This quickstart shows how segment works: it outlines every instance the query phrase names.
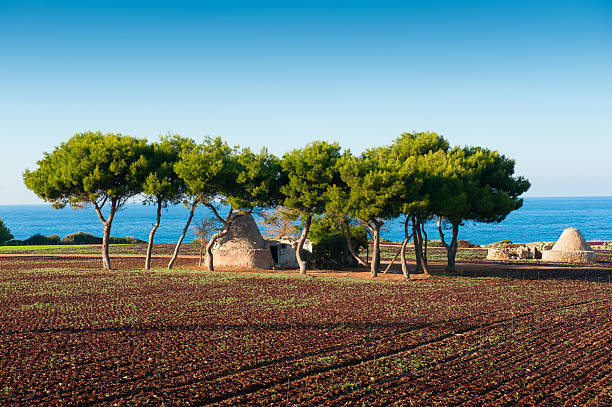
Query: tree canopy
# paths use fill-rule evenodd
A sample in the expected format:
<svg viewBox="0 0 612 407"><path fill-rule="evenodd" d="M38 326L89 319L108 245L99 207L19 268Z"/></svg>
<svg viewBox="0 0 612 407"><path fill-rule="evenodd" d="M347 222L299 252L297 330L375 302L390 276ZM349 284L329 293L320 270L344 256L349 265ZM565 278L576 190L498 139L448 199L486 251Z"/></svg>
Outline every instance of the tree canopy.
<svg viewBox="0 0 612 407"><path fill-rule="evenodd" d="M280 159L269 152L264 148L258 153L254 153L248 148L244 148L234 155L233 160L234 183L225 192L227 202L235 208L247 212L251 212L257 208L261 209L280 205L283 199L281 188L285 181Z"/></svg>
<svg viewBox="0 0 612 407"><path fill-rule="evenodd" d="M397 167L389 157L389 147L378 147L367 150L360 157L354 157L347 151L337 163L337 167L342 182L329 188L328 195L328 209L332 212L338 214L346 213L349 217L356 219L369 230L373 238L374 248L371 266L371 273L374 278L377 274L380 264L380 254L379 245L380 231L385 222L399 215L399 204L403 191L403 183Z"/></svg>
<svg viewBox="0 0 612 407"><path fill-rule="evenodd" d="M78 207L91 204L100 207L108 201L115 201L117 206L121 206L129 198L141 192L142 177L147 168L145 152L147 142L136 138L113 133L103 134L99 132L84 132L76 135L64 142L51 153L44 153L44 158L38 162L38 167L35 171L25 170L24 179L26 186L42 198L58 209L67 205Z"/></svg>
<svg viewBox="0 0 612 407"><path fill-rule="evenodd" d="M181 152L187 152L194 148L195 144L191 139L183 137L177 134L170 134L160 137L160 140L150 144L147 153L147 162L148 166L146 170L147 174L142 187L142 192L145 196L147 201L154 204L161 203L162 205L175 204L182 201L186 188L183 179L179 177L174 168L179 161Z"/></svg>
<svg viewBox="0 0 612 407"><path fill-rule="evenodd" d="M169 134L150 144L143 140L121 134L94 132L76 134L39 160L37 169L23 172L26 186L55 207L93 205L104 228L102 253L103 267L110 268L108 245L112 223L116 212L133 196L142 195L145 203L157 205L157 217L150 233L145 268L149 268L154 235L159 224L163 207L181 202L190 208L189 216L168 267L172 268L197 206L206 205L222 226L207 242L207 266L213 268L211 248L216 239L229 232L234 218L258 210L280 206L301 220L302 230L297 243L296 254L302 275L307 271L301 253L314 216L329 215L336 226L323 228L337 240L340 232L337 222L344 223L348 251L361 265L368 265L355 250L351 240L351 225L358 223L367 229L372 237L374 249L370 270L375 277L380 265L379 243L381 228L391 219L403 217L405 229L401 252L402 268L408 278L405 256L406 245L412 238L415 249L418 270L427 273L427 236L424 224L437 218L440 237L446 248L449 268L454 268L459 227L465 222L500 222L512 211L522 207L521 195L531 186L526 179L514 175L514 161L497 152L481 147L451 147L445 138L433 132L404 132L389 145L372 147L356 157L349 151L342 151L338 143L315 141L285 154L281 159L264 149L255 153L249 148L231 147L220 138L205 137L200 144L175 134ZM448 243L442 228L450 224L452 235ZM225 217L220 215L221 208L229 208Z"/></svg>
<svg viewBox="0 0 612 407"><path fill-rule="evenodd" d="M330 187L340 182L339 175L337 171L336 162L341 156L340 146L336 143L330 143L322 141L314 141L303 148L294 150L285 154L281 163L286 183L280 187L280 191L284 197L283 205L299 212L304 219L304 226L295 251L301 274L306 274L306 265L301 256L301 251L308 234L313 215L324 213L327 203L327 192Z"/></svg>
<svg viewBox="0 0 612 407"><path fill-rule="evenodd" d="M52 203L56 209L69 205L77 208L89 205L93 205L104 227L102 250L103 267L110 270L110 259L108 255L108 240L116 211L125 204L128 199L142 192L142 184L147 172L146 141L121 134L94 132L85 132L74 136L49 153L45 153L43 159L38 162L38 167L35 171L26 170L23 175L26 186L46 201ZM109 209L107 217L101 211L108 205Z"/></svg>
<svg viewBox="0 0 612 407"><path fill-rule="evenodd" d="M447 141L436 133L426 132L416 133L404 133L394 141L390 148L389 158L394 164L402 182L402 190L398 197L399 212L404 216L404 238L401 249L401 260L402 270L405 276L409 276L406 260L406 250L408 243L412 238L415 251L417 272L427 273L427 238L424 225L433 215L431 203L431 190L435 188L433 175L446 161L446 155L449 145Z"/></svg>
<svg viewBox="0 0 612 407"><path fill-rule="evenodd" d="M175 166L179 161L181 152L191 150L195 144L192 140L176 134L169 134L160 138L160 140L149 145L147 149L147 164L146 175L142 187L142 192L145 197L145 203L156 204L156 220L150 232L145 260L145 269L150 269L154 236L161 222L162 208L172 204L177 204L184 199L186 188L184 181L179 177L175 170Z"/></svg>
<svg viewBox="0 0 612 407"><path fill-rule="evenodd" d="M173 267L178 255L182 242L185 237L197 206L202 204L208 206L219 220L223 222L214 205L223 195L234 188L235 170L234 156L236 149L231 147L219 137L214 138L206 136L202 143L192 146L188 149L181 150L178 161L174 166L175 171L185 185L184 198L185 205L190 206L190 213L182 232L175 247L173 255L168 265L169 270Z"/></svg>
<svg viewBox="0 0 612 407"><path fill-rule="evenodd" d="M501 222L512 211L521 208L523 201L519 196L528 190L530 183L523 177L514 176L514 161L494 151L479 147L456 147L448 152L445 162L430 169L437 187L430 190L432 211L438 218L438 227L441 240L447 249L449 269L454 270L458 231L459 226L465 221L488 222ZM451 242L446 242L442 227L444 222L450 223L452 230Z"/></svg>

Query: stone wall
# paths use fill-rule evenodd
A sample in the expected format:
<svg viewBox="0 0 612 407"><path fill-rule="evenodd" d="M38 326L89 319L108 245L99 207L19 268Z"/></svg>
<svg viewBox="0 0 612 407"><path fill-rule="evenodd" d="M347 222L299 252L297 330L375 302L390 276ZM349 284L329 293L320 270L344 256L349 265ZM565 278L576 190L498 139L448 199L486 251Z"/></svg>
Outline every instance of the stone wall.
<svg viewBox="0 0 612 407"><path fill-rule="evenodd" d="M487 254L486 260L493 260L502 261L516 259L540 259L542 256L542 248L544 247L548 248L553 245L547 246L543 243L533 243L531 244L510 244L500 248L489 248Z"/></svg>
<svg viewBox="0 0 612 407"><path fill-rule="evenodd" d="M278 263L275 265L281 268L295 268L299 267L296 256L297 240L293 239L282 238L278 239L269 239L266 241L268 247L276 247L278 258ZM307 251L312 253L313 247L312 241L306 239L303 248L303 252Z"/></svg>
<svg viewBox="0 0 612 407"><path fill-rule="evenodd" d="M278 248L278 255L279 259L278 264L283 267L299 267L296 256L295 248L291 245L285 244L281 244L277 246Z"/></svg>
<svg viewBox="0 0 612 407"><path fill-rule="evenodd" d="M542 261L556 262L580 264L596 263L596 256L594 251L568 251L548 250L542 252Z"/></svg>
<svg viewBox="0 0 612 407"><path fill-rule="evenodd" d="M230 267L256 269L272 269L274 265L270 250L267 248L262 249L237 249L233 250L221 249L213 250L213 259L215 267Z"/></svg>

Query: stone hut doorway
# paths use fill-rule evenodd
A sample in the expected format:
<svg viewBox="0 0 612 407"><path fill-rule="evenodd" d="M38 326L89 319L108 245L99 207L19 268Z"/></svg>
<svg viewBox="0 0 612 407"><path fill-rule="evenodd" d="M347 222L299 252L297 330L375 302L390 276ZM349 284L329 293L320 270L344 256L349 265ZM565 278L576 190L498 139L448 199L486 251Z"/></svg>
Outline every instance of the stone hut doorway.
<svg viewBox="0 0 612 407"><path fill-rule="evenodd" d="M278 264L279 262L278 246L274 245L271 245L270 247L270 251L275 264Z"/></svg>

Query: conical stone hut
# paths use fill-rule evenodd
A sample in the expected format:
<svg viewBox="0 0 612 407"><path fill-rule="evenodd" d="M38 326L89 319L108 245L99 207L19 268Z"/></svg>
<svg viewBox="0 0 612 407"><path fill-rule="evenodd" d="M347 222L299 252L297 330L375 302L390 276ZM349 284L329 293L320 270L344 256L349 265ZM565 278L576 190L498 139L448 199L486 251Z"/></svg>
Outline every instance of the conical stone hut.
<svg viewBox="0 0 612 407"><path fill-rule="evenodd" d="M542 252L542 260L544 261L580 264L594 263L596 261L596 257L595 253L589 244L588 244L579 230L575 228L567 228L562 233L560 237L551 250L546 250Z"/></svg>
<svg viewBox="0 0 612 407"><path fill-rule="evenodd" d="M232 217L233 221L230 230L228 234L218 239L212 249L213 255L213 259L215 267L228 267L266 269L270 269L275 265L271 253L264 240L254 219L251 214L247 214L235 212Z"/></svg>

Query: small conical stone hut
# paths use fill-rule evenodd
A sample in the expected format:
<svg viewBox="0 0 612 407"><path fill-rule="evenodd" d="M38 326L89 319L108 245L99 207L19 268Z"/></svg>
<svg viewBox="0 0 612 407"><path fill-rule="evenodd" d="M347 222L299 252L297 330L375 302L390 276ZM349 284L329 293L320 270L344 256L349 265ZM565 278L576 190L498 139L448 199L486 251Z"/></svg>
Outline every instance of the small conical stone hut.
<svg viewBox="0 0 612 407"><path fill-rule="evenodd" d="M230 230L228 234L218 239L212 249L213 255L213 259L215 267L228 267L247 268L270 269L275 265L270 250L267 246L252 215L237 212L232 215L233 221Z"/></svg>
<svg viewBox="0 0 612 407"><path fill-rule="evenodd" d="M542 260L544 261L570 263L578 264L593 263L596 261L596 257L595 253L589 244L588 244L579 230L575 228L567 228L562 233L560 237L551 250L546 250L542 252Z"/></svg>

